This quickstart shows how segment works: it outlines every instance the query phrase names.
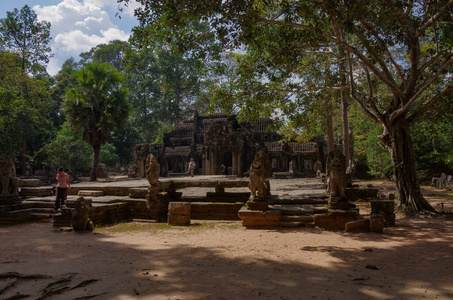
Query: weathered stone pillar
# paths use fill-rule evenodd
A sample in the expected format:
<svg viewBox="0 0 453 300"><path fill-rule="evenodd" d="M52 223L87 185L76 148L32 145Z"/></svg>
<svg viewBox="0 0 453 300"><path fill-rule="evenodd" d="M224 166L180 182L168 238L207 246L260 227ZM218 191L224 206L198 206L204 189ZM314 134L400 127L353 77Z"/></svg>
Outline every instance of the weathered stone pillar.
<svg viewBox="0 0 453 300"><path fill-rule="evenodd" d="M138 161L137 159L138 173L138 177L141 178L145 177L145 168L144 164L145 160L143 159L139 159Z"/></svg>
<svg viewBox="0 0 453 300"><path fill-rule="evenodd" d="M168 223L169 225L180 226L185 226L190 225L191 218L190 220L191 203L189 202L170 202L168 206Z"/></svg>
<svg viewBox="0 0 453 300"><path fill-rule="evenodd" d="M236 152L232 152L232 175L236 175L237 173L237 154Z"/></svg>

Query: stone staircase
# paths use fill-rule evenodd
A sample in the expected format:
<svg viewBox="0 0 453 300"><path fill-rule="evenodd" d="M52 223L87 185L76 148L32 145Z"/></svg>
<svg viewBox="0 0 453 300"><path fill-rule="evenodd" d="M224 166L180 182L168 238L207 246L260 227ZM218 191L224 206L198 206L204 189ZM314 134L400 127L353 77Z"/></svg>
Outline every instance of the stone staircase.
<svg viewBox="0 0 453 300"><path fill-rule="evenodd" d="M307 199L307 203L303 204L297 204L291 203L270 205L269 208L281 211L281 215L279 223L279 227L290 228L310 226L314 226L314 215L317 214L327 213L327 200L316 200L316 204L312 203L312 199ZM297 202L305 202L299 198Z"/></svg>
<svg viewBox="0 0 453 300"><path fill-rule="evenodd" d="M54 201L38 200L28 200L16 205L5 208L0 215L0 224L14 224L27 222L40 221L44 221L51 220L54 215L56 214L53 209L54 205Z"/></svg>

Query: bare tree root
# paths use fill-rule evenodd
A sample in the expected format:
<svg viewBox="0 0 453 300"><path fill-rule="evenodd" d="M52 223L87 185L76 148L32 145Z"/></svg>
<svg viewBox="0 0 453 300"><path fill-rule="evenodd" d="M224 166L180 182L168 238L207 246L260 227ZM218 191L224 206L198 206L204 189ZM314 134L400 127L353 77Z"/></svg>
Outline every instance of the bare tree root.
<svg viewBox="0 0 453 300"><path fill-rule="evenodd" d="M41 300L46 299L58 294L61 294L67 291L82 288L98 281L98 279L91 279L85 280L72 287L70 285L73 279L78 273L70 273L61 276L56 280L48 284L40 291L40 295L33 300ZM0 295L4 293L12 288L17 285L20 281L27 280L50 279L54 277L46 275L40 274L34 274L28 275L22 274L15 272L7 272L5 273L0 273L0 280L9 280L13 279L13 281L7 284L2 288L0 290ZM22 294L18 292L14 295L7 298L1 298L7 300L21 299L31 297L33 296ZM77 299L81 300L85 299L89 299L108 293L106 292L100 294L83 296Z"/></svg>
<svg viewBox="0 0 453 300"><path fill-rule="evenodd" d="M105 293L102 293L94 295L90 295L76 298L73 300L85 300L97 297L102 295L107 294L107 292L103 292Z"/></svg>
<svg viewBox="0 0 453 300"><path fill-rule="evenodd" d="M77 273L69 273L71 274L64 275L64 277L59 279L56 281L50 283L41 291L41 295L37 298L34 299L37 300L41 300L57 294L60 294L70 289L68 285L76 274Z"/></svg>

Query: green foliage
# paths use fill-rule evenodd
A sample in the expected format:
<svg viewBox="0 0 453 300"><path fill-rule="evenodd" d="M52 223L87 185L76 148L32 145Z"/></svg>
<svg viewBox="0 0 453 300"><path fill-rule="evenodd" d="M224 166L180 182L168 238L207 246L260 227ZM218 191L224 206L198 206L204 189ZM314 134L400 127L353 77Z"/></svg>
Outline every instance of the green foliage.
<svg viewBox="0 0 453 300"><path fill-rule="evenodd" d="M131 93L130 98L132 105L131 119L135 126L141 127L142 142L153 142L158 136L163 134L162 125L173 125L192 116L196 108L201 114L205 110L203 106L198 105L202 93L201 89L200 72L203 63L197 59L171 52L166 42L157 39L152 40L153 46L139 50L132 48L128 50L126 58L127 65L125 70L128 87Z"/></svg>
<svg viewBox="0 0 453 300"><path fill-rule="evenodd" d="M49 165L53 164L57 167L62 167L75 177L84 170L89 169L92 158L92 151L88 145L82 140L82 133L80 130L75 133L71 131L69 122L65 122L59 131L55 139L43 147L38 154L41 157L45 158L45 164Z"/></svg>
<svg viewBox="0 0 453 300"><path fill-rule="evenodd" d="M79 64L75 62L74 58L71 57L64 62L58 74L53 77L55 82L50 91L51 95L52 103L50 110L50 117L56 127L60 127L65 121L66 117L62 108L66 93L69 88L73 88L77 83L76 77L72 76L73 72L79 68Z"/></svg>
<svg viewBox="0 0 453 300"><path fill-rule="evenodd" d="M119 160L119 156L118 158L116 147L112 144L108 143L101 147L100 156L100 162L105 164L108 168L116 168L118 164Z"/></svg>
<svg viewBox="0 0 453 300"><path fill-rule="evenodd" d="M20 63L21 65L20 57L16 54L5 52L0 52L0 88L0 134L1 138L0 149L0 153L8 156L17 162L26 157L32 157L34 152L45 144L52 135L49 131L53 130L47 118L49 114L49 82L47 77L31 77L21 71Z"/></svg>
<svg viewBox="0 0 453 300"><path fill-rule="evenodd" d="M127 101L128 91L120 85L124 80L122 75L109 64L95 61L84 65L81 70L74 73L77 79L77 86L70 89L67 93L67 99L64 105L66 112L70 119L71 125L76 129L83 128L83 138L89 145L102 145L107 142L111 131L115 126L121 129L124 125L129 111L129 105Z"/></svg>
<svg viewBox="0 0 453 300"><path fill-rule="evenodd" d="M42 72L45 68L45 64L49 61L51 49L48 45L50 41L50 23L45 21L38 22L36 13L26 4L21 10L15 9L11 12L7 12L7 17L0 20L0 40L4 50L18 54L21 60L21 67L23 72L32 73Z"/></svg>
<svg viewBox="0 0 453 300"><path fill-rule="evenodd" d="M126 53L127 48L130 47L128 42L118 40L114 40L109 42L108 44L100 44L88 51L80 54L81 59L80 64L85 64L94 61L109 63L115 67L119 72L123 71L124 67L124 60Z"/></svg>
<svg viewBox="0 0 453 300"><path fill-rule="evenodd" d="M124 130L120 131L113 131L112 135L109 141L115 146L119 162L121 166L126 166L134 162L133 149L136 144L143 143L143 141L140 134L139 129L135 127L130 118L128 118L125 126Z"/></svg>
<svg viewBox="0 0 453 300"><path fill-rule="evenodd" d="M83 66L81 70L74 72L77 79L77 87L69 89L64 107L70 121L72 127L76 131L80 129L83 131L83 140L92 146L94 153L93 164L91 176L91 180L95 181L97 177L97 169L99 161L99 153L101 148L109 139L111 133L115 128L119 130L123 129L128 115L130 106L127 100L128 94L128 90L121 85L124 79L121 73L108 63L101 63L94 61Z"/></svg>
<svg viewBox="0 0 453 300"><path fill-rule="evenodd" d="M368 135L366 142L366 157L368 166L370 170L370 174L379 178L388 178L393 172L393 166L391 157L389 151L382 146L379 139L379 135L382 131L379 127L375 127Z"/></svg>

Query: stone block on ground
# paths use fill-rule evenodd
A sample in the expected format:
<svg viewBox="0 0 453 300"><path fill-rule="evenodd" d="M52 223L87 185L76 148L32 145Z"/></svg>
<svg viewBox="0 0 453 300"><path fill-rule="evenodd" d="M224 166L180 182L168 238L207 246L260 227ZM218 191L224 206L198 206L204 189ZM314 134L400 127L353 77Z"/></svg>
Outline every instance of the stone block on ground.
<svg viewBox="0 0 453 300"><path fill-rule="evenodd" d="M40 180L38 179L20 179L19 182L19 187L36 187L40 186Z"/></svg>
<svg viewBox="0 0 453 300"><path fill-rule="evenodd" d="M186 215L190 215L191 209L191 203L187 202L170 202L168 208L168 213L170 214L177 215L175 214Z"/></svg>
<svg viewBox="0 0 453 300"><path fill-rule="evenodd" d="M373 200L370 202L371 206L372 214L378 214L382 212L382 213L389 214L393 214L394 212L395 206L395 202L392 200Z"/></svg>
<svg viewBox="0 0 453 300"><path fill-rule="evenodd" d="M186 226L190 225L191 220L190 215L172 214L169 213L167 222L169 225L176 226Z"/></svg>
<svg viewBox="0 0 453 300"><path fill-rule="evenodd" d="M88 196L95 197L104 196L105 194L105 192L101 190L81 190L78 192L78 196Z"/></svg>
<svg viewBox="0 0 453 300"><path fill-rule="evenodd" d="M250 210L247 206L243 206L238 212L238 216L242 221L242 225L247 228L275 228L279 226L281 215L281 211L269 209L265 211L257 210Z"/></svg>
<svg viewBox="0 0 453 300"><path fill-rule="evenodd" d="M345 231L348 232L369 232L370 230L370 220L368 219L359 219L361 220L350 221L352 222L347 222L345 225Z"/></svg>
<svg viewBox="0 0 453 300"><path fill-rule="evenodd" d="M346 223L351 222L357 220L357 215L351 214L353 213L349 213L347 214L339 214L335 215L323 214L315 214L314 217L314 225L319 227L322 228L336 230L343 230L345 229L345 225Z"/></svg>
<svg viewBox="0 0 453 300"><path fill-rule="evenodd" d="M396 217L394 211L395 207L395 203L394 200L374 200L370 202L371 204L371 214L383 216L384 220L384 226L394 226Z"/></svg>
<svg viewBox="0 0 453 300"><path fill-rule="evenodd" d="M148 189L146 188L130 188L129 191L129 197L132 198L146 198L147 192L148 194Z"/></svg>
<svg viewBox="0 0 453 300"><path fill-rule="evenodd" d="M44 196L53 196L54 194L55 189L52 187L21 187L19 192L20 196L24 197L37 196L41 197Z"/></svg>
<svg viewBox="0 0 453 300"><path fill-rule="evenodd" d="M370 217L370 229L372 232L381 233L382 233L385 225L385 221L384 216L377 214L372 214Z"/></svg>

